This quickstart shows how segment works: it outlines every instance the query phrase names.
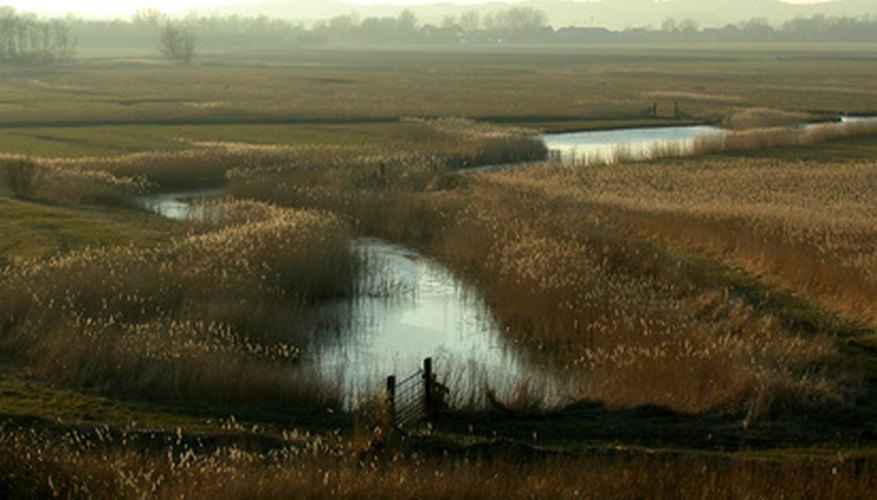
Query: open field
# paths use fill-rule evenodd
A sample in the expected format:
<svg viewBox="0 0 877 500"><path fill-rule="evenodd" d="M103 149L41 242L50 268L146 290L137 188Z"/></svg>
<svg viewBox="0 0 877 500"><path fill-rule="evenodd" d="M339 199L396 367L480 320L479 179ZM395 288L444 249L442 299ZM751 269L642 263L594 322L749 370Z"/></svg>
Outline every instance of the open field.
<svg viewBox="0 0 877 500"><path fill-rule="evenodd" d="M744 130L759 147L705 148L701 156L572 168L543 161L547 152L531 131L706 122L741 128L775 126L836 111L877 112L877 61L867 46L737 47L706 49L642 48L328 49L279 54L205 55L191 68L142 57L92 58L56 66L0 66L0 434L0 496L273 496L295 491L312 496L702 497L868 497L877 479L877 140L872 133L802 141L789 129ZM341 318L320 316L320 306L356 293L357 276L373 271L345 245L357 236L384 238L436 258L477 290L501 325L505 340L534 364L574 375L575 398L550 408L539 404L540 379L502 399L487 389L442 413L406 436L388 439L379 398L349 413L342 408L338 391L295 369ZM131 208L142 193L224 187L220 224L172 222ZM460 175L460 167L540 160L521 168ZM452 392L460 379L439 373ZM659 118L649 117L652 101L659 104ZM671 117L675 100L684 116Z"/></svg>
<svg viewBox="0 0 877 500"><path fill-rule="evenodd" d="M0 258L7 262L36 258L43 259L74 250L90 247L121 246L127 245L148 246L168 240L175 234L180 234L179 229L165 221L157 220L153 217L131 211L116 211L102 208L50 205L0 197L0 209L3 215L0 224Z"/></svg>
<svg viewBox="0 0 877 500"><path fill-rule="evenodd" d="M41 156L98 155L178 148L175 137L266 143L362 143L380 135L380 128L336 126L392 123L405 116L459 116L560 130L672 122L674 101L679 103L684 120L719 122L732 110L763 106L788 111L875 112L877 66L871 46L834 46L762 47L744 45L711 49L637 48L440 48L367 50L343 49L303 50L285 53L205 55L194 67L176 66L154 58L94 58L57 66L4 66L0 85L0 151ZM649 117L653 103L658 103L659 120Z"/></svg>

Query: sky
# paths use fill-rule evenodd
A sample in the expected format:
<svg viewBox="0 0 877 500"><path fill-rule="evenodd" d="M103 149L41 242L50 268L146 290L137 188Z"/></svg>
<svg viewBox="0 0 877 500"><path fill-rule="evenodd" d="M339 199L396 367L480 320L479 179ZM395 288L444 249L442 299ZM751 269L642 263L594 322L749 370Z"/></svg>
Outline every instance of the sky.
<svg viewBox="0 0 877 500"><path fill-rule="evenodd" d="M85 13L101 16L119 14L129 15L142 8L152 7L168 13L173 13L185 11L192 9L201 9L208 10L210 5L255 3L259 0L133 0L129 1L119 0L78 0L72 4L69 0L0 0L0 5L8 5L20 11L53 14L72 12ZM384 4L409 5L436 3L485 3L489 0L340 0L347 3L368 5L373 4ZM784 0L784 2L802 4L823 2L827 0Z"/></svg>

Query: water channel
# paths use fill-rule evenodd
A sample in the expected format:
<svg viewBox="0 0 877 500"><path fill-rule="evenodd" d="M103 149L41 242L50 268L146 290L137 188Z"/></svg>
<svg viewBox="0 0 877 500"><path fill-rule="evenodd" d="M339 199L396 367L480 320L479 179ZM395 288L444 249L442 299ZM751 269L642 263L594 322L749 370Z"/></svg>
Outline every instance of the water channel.
<svg viewBox="0 0 877 500"><path fill-rule="evenodd" d="M311 314L344 319L318 334L319 340L310 346L302 346L307 355L301 368L315 374L329 387L339 388L348 408L380 389L391 374L403 377L416 371L425 357L433 357L436 375L455 389L454 398L458 403L480 402L489 388L500 401L532 386L545 404L552 404L572 397L570 378L528 360L507 342L494 318L476 291L436 261L407 248L376 239L358 239L351 242L351 251L358 253L367 265L357 296L323 304ZM183 221L214 222L220 217L213 205L198 203L199 199L221 195L221 190L143 196L138 201L139 207L171 219Z"/></svg>
<svg viewBox="0 0 877 500"><path fill-rule="evenodd" d="M655 148L673 146L683 151L692 149L698 137L724 133L721 129L709 126L679 126L580 132L552 134L540 136L550 153L565 163L613 163L622 149L627 157L634 159L647 159Z"/></svg>
<svg viewBox="0 0 877 500"><path fill-rule="evenodd" d="M536 364L509 344L499 325L475 290L437 262L407 248L374 239L361 239L351 242L351 250L362 254L370 270L359 287L359 296L324 305L329 316L346 318L334 331L321 335L321 342L307 349L311 355L302 367L318 374L330 386L339 387L349 404L380 388L388 374L403 376L416 371L424 357L433 356L438 376L451 382L455 389L469 388L461 398L484 393L484 387L489 387L501 398L529 385L549 403L576 396L570 387L583 385L572 383L574 377ZM645 155L654 145L672 142L687 144L703 134L723 133L718 129L705 126L690 126L568 133L542 136L550 152L564 161L573 162L584 155L601 155L608 160L620 144L629 145L630 151ZM192 200L221 195L220 189L173 194L149 195L138 200L141 208L178 220L216 221L216 212ZM393 293L386 293L388 283Z"/></svg>

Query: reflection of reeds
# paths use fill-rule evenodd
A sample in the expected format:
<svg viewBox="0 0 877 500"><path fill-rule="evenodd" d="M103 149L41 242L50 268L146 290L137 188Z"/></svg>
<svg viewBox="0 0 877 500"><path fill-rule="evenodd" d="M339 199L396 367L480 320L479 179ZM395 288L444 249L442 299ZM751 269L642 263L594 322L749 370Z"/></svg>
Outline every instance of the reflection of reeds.
<svg viewBox="0 0 877 500"><path fill-rule="evenodd" d="M444 402L452 412L477 413L496 411L526 415L541 414L560 408L574 401L580 394L587 382L582 379L587 374L580 372L577 381L568 370L541 369L534 366L504 366L501 362L503 357L496 356L490 359L471 359L465 362L452 359L443 359L437 381L448 390ZM523 361L526 356L515 357Z"/></svg>
<svg viewBox="0 0 877 500"><path fill-rule="evenodd" d="M315 302L352 293L360 265L348 248L346 227L329 214L310 211L294 211L245 203L233 203L224 205L224 226L156 249L86 250L8 272L0 295L0 325L4 352L28 359L31 368L57 382L79 387L94 387L121 394L162 398L277 405L295 402L327 402L337 395L325 394L313 378L292 369L300 349L313 335L300 310Z"/></svg>
<svg viewBox="0 0 877 500"><path fill-rule="evenodd" d="M703 155L731 151L751 151L790 146L810 145L845 138L877 135L877 120L864 120L839 123L814 124L804 127L781 127L750 129L744 130L707 132L692 139L680 140L665 140L640 148L625 144L609 147L604 151L591 154L579 153L566 155L563 163L574 166L590 167L649 160L653 160Z"/></svg>

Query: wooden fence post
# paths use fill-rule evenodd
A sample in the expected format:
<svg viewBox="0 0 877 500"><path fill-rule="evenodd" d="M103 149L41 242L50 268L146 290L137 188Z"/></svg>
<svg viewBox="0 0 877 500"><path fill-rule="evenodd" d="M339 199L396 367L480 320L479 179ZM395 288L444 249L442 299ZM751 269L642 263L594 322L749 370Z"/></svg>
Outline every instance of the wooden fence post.
<svg viewBox="0 0 877 500"><path fill-rule="evenodd" d="M423 397L424 399L424 414L428 419L431 415L433 407L432 397L433 387L432 389L433 373L432 358L430 357L425 358L423 363L424 393Z"/></svg>
<svg viewBox="0 0 877 500"><path fill-rule="evenodd" d="M391 375L387 377L386 385L387 397L387 408L389 429L393 429L395 427L396 413L396 377Z"/></svg>

